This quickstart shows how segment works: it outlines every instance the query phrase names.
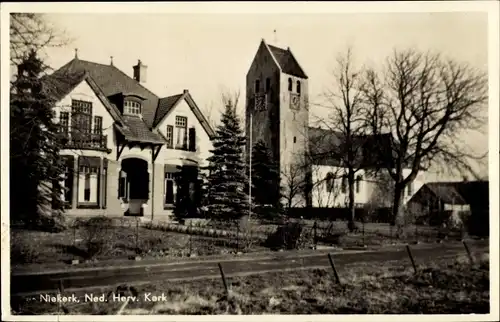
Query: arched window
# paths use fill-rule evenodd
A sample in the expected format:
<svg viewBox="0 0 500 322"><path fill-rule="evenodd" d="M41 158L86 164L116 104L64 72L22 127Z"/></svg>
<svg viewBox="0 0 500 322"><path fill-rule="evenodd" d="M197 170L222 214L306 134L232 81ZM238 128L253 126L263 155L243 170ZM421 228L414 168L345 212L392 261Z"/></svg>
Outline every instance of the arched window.
<svg viewBox="0 0 500 322"><path fill-rule="evenodd" d="M257 79L255 82L255 93L259 93L260 91L260 80Z"/></svg>
<svg viewBox="0 0 500 322"><path fill-rule="evenodd" d="M270 90L270 84L271 86L270 78L266 78L266 89L265 87L266 92Z"/></svg>
<svg viewBox="0 0 500 322"><path fill-rule="evenodd" d="M346 175L345 177L344 175L342 178L341 188L341 192L343 193L346 193L347 179Z"/></svg>
<svg viewBox="0 0 500 322"><path fill-rule="evenodd" d="M296 90L299 95L301 92L301 85L300 81L297 81L296 86Z"/></svg>
<svg viewBox="0 0 500 322"><path fill-rule="evenodd" d="M293 86L292 79L290 78L288 78L288 91L292 92L291 91L293 90Z"/></svg>
<svg viewBox="0 0 500 322"><path fill-rule="evenodd" d="M330 192L332 192L334 189L334 177L333 173L329 172L326 176L325 178L327 191Z"/></svg>
<svg viewBox="0 0 500 322"><path fill-rule="evenodd" d="M356 186L356 193L359 193L360 191L360 187L362 179L363 181L362 176L358 175L356 179L355 188Z"/></svg>

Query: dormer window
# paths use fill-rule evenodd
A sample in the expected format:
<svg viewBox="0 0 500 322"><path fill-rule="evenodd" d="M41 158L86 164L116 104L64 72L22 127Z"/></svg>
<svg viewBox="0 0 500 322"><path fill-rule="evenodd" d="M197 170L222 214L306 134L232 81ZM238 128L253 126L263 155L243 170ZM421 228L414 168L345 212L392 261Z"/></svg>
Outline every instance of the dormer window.
<svg viewBox="0 0 500 322"><path fill-rule="evenodd" d="M124 114L127 115L140 115L141 113L141 105L139 102L127 100L127 101L124 102Z"/></svg>

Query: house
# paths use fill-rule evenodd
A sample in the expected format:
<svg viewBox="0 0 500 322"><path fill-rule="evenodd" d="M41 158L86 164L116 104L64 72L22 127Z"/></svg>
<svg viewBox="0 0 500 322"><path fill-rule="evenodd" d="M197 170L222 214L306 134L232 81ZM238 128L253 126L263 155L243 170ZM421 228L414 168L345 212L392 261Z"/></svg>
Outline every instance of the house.
<svg viewBox="0 0 500 322"><path fill-rule="evenodd" d="M435 221L432 217L441 218L443 214L447 217L459 213L467 213L471 215L473 220L473 225L472 229L483 230L488 230L489 214L489 190L488 181L458 181L454 182L430 182L423 185L408 202L409 206L416 211L419 211L424 216L430 216L429 221Z"/></svg>
<svg viewBox="0 0 500 322"><path fill-rule="evenodd" d="M61 153L66 163L66 173L63 179L64 190L63 197L69 215L130 215L157 218L171 215L177 201L195 196L199 188L198 171L204 166L212 148L211 139L214 135L214 131L202 113L188 90L169 97L159 97L146 88L147 66L140 61L133 68L133 78L111 64L103 64L82 60L75 55L73 59L52 74L45 77L43 81L50 94L57 102L55 106L55 116L60 125L61 136L65 139ZM176 180L181 173L183 181Z"/></svg>
<svg viewBox="0 0 500 322"><path fill-rule="evenodd" d="M262 39L246 76L246 110L247 156L257 141L262 141L271 150L274 160L279 165L281 186L285 195L293 195L290 205L294 207L346 207L348 198L347 183L345 176L346 170L340 161L339 155L331 155L331 152L338 148L341 141L339 134L332 131L309 126L309 95L308 86L309 78L289 48L284 49L268 44ZM370 170L388 160L375 160L381 153L375 153L374 148L385 149L390 156L392 140L390 133L379 137L365 136L355 139L363 152L359 159L362 170L357 173L355 192L356 202L360 208L371 203L378 207L388 206L391 199L389 174L383 171L373 174ZM424 173L419 173L414 181L406 187L403 199L404 204L421 187L425 179ZM309 186L308 193L296 193L298 186ZM411 170L403 168L403 175L407 176ZM251 157L246 162L251 163Z"/></svg>

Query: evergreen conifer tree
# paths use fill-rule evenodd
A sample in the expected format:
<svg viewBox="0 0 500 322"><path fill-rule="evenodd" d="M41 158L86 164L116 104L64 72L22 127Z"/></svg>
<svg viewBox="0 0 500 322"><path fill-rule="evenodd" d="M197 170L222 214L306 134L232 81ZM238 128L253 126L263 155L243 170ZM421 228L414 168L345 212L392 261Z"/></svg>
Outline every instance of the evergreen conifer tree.
<svg viewBox="0 0 500 322"><path fill-rule="evenodd" d="M10 169L11 223L21 223L27 226L51 230L55 228L61 228L61 214L63 210L63 204L61 200L62 190L60 183L63 172L62 162L59 154L60 140L58 134L59 126L54 120L54 103L41 79L41 75L44 70L43 63L38 57L35 51L30 51L18 66L18 74L11 87L10 106Z"/></svg>
<svg viewBox="0 0 500 322"><path fill-rule="evenodd" d="M212 155L208 158L209 166L207 204L208 202L208 216L221 220L235 220L249 214L249 203L247 190L248 180L246 173L246 168L243 157L243 152L245 144L245 136L240 126L240 122L236 114L235 107L229 102L226 106L225 110L221 117L221 123L217 128L215 137L213 140L213 146Z"/></svg>
<svg viewBox="0 0 500 322"><path fill-rule="evenodd" d="M280 179L278 166L272 155L270 150L262 140L259 140L253 148L252 161L252 190L256 206L260 215L266 217L272 216L281 213L281 205L280 201L281 195L281 190L279 185Z"/></svg>

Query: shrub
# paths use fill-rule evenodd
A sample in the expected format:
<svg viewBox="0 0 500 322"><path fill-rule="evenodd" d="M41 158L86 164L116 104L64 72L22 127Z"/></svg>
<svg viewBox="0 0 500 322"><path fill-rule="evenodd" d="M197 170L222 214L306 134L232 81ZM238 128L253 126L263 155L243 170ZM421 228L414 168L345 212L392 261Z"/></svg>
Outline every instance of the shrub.
<svg viewBox="0 0 500 322"><path fill-rule="evenodd" d="M33 263L37 261L39 257L38 247L34 243L22 242L11 243L11 252L10 256L11 260L11 264L26 264Z"/></svg>
<svg viewBox="0 0 500 322"><path fill-rule="evenodd" d="M84 247L88 258L95 258L95 257L107 254L113 247L114 240L113 235L112 219L104 216L96 216L98 217L93 217L86 220L80 220L75 223L81 230Z"/></svg>
<svg viewBox="0 0 500 322"><path fill-rule="evenodd" d="M290 222L278 227L275 232L268 236L265 242L265 246L274 249L298 249L301 245L301 241L303 242L305 236L303 235L304 229L304 225L299 222Z"/></svg>

